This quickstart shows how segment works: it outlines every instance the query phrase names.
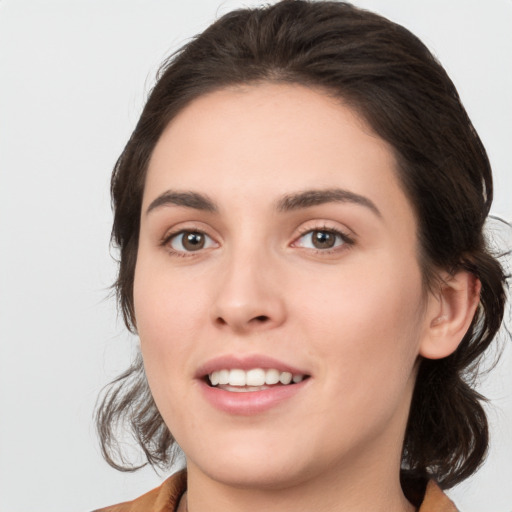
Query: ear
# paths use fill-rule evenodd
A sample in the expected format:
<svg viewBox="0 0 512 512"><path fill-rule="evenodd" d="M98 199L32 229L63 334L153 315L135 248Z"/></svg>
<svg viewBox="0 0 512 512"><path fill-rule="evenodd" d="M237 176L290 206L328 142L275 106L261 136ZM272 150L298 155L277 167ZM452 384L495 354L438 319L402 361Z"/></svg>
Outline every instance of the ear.
<svg viewBox="0 0 512 512"><path fill-rule="evenodd" d="M479 303L480 298L481 282L475 275L465 271L461 271L453 275L447 274L442 276L440 287L437 294L430 293L426 321L426 332L420 344L419 354L428 359L438 359L443 358L451 354L456 350L470 326Z"/></svg>

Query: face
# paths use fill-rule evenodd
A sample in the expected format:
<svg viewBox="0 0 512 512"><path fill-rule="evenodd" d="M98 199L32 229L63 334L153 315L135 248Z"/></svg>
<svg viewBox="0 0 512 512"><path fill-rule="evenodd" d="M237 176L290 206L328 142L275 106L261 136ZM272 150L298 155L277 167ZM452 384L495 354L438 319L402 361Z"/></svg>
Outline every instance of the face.
<svg viewBox="0 0 512 512"><path fill-rule="evenodd" d="M164 420L186 454L189 471L235 485L287 486L335 472L393 464L398 475L400 452L413 386L418 349L425 331L425 298L418 258L415 216L396 176L393 152L351 109L317 91L294 85L267 84L220 90L195 100L169 124L156 146L150 162L144 193L134 291L136 321L149 385Z"/></svg>

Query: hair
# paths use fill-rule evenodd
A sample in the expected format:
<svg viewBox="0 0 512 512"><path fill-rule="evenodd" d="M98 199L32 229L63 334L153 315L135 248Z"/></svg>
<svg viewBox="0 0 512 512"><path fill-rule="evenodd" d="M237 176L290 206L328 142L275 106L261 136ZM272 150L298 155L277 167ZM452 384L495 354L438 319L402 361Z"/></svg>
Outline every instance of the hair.
<svg viewBox="0 0 512 512"><path fill-rule="evenodd" d="M138 122L113 171L111 189L114 214L112 241L120 250L119 273L114 287L127 328L136 333L133 293L142 199L149 158L166 125L188 104L203 95L226 87L267 82L304 85L341 99L372 127L376 134L389 143L396 154L398 176L416 214L418 226L419 258L426 288L434 286L440 269L453 273L465 269L481 281L480 303L471 325L456 351L445 359L420 361L403 447L401 478L406 496L414 500L413 481L423 486L428 478L434 478L444 489L452 486L474 473L484 459L488 444L488 426L480 395L473 387L480 357L491 343L502 323L506 298L506 277L501 266L487 247L483 227L491 205L493 193L490 164L484 148L447 73L419 39L403 27L380 16L343 2L284 0L272 6L237 10L226 14L164 62ZM117 428L126 423L143 450L148 464L163 468L172 463L174 439L164 423L149 392L140 353L131 367L107 387L96 411L103 455L110 464L121 470L139 469L126 463L118 451Z"/></svg>

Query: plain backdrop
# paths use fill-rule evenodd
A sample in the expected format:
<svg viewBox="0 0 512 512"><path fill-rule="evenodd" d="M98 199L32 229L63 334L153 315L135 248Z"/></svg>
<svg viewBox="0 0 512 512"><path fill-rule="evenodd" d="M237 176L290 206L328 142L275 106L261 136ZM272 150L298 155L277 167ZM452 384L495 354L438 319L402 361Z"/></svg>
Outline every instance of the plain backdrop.
<svg viewBox="0 0 512 512"><path fill-rule="evenodd" d="M101 460L91 417L99 390L128 364L138 341L126 334L109 293L116 267L109 250L111 217L108 186L111 168L134 127L157 68L163 58L221 14L241 5L256 5L256 1L176 0L0 0L0 495L0 512L82 512L135 497L159 483L163 477L148 469L135 474L118 473ZM418 34L447 68L489 153L495 172L496 194L493 212L512 221L512 0L356 0L356 4L384 14ZM491 399L492 445L489 459L478 474L451 492L462 512L512 512L512 349L510 341L498 366L481 388Z"/></svg>

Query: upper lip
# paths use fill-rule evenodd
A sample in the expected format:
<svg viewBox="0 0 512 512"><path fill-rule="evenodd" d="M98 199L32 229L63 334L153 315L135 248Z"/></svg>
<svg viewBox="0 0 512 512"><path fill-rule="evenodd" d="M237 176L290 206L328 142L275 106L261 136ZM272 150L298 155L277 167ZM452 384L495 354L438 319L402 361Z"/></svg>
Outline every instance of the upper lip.
<svg viewBox="0 0 512 512"><path fill-rule="evenodd" d="M275 369L282 372L289 372L295 375L309 375L308 372L289 364L283 362L279 360L268 356L255 354L249 355L236 355L224 355L213 358L201 365L196 372L196 378L203 378L215 371L226 369L235 369L248 370L256 368L267 369Z"/></svg>

